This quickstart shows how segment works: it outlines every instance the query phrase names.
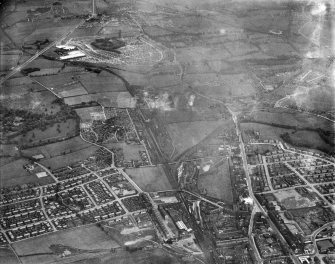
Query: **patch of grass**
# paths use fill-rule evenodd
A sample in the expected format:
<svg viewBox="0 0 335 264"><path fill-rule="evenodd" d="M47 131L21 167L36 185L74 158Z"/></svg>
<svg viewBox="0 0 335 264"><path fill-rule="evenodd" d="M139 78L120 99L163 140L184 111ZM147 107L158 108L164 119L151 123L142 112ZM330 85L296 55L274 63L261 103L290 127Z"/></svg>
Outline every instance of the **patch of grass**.
<svg viewBox="0 0 335 264"><path fill-rule="evenodd" d="M16 160L6 164L0 167L0 186L1 188L10 186L15 185L20 185L28 183L37 183L42 185L55 182L54 181L50 176L39 178L34 174L31 174L22 167L28 163L29 163L29 161L21 158L21 159Z"/></svg>
<svg viewBox="0 0 335 264"><path fill-rule="evenodd" d="M53 157L49 159L44 159L40 162L47 167L51 167L49 168L54 169L69 165L76 162L84 160L93 155L98 148L99 147L93 146L91 146L84 149L64 155Z"/></svg>
<svg viewBox="0 0 335 264"><path fill-rule="evenodd" d="M223 164L216 168L212 169L205 173L200 173L198 180L198 187L200 190L205 189L208 196L216 198L222 200L227 203L233 203L233 198L231 182L228 160L226 158Z"/></svg>
<svg viewBox="0 0 335 264"><path fill-rule="evenodd" d="M171 124L167 125L167 129L169 133L175 147L178 153L181 153L195 145L205 138L221 125L219 121L198 121L196 122L187 122Z"/></svg>
<svg viewBox="0 0 335 264"><path fill-rule="evenodd" d="M69 230L65 230L41 236L27 240L14 243L13 247L23 263L24 264L31 264L53 262L61 259L61 254L53 254L49 246L58 244L84 250L93 250L97 249L104 250L110 250L119 246L96 225L89 225L76 228ZM23 257L26 255L38 254L39 253L52 253L41 256L31 256Z"/></svg>
<svg viewBox="0 0 335 264"><path fill-rule="evenodd" d="M17 264L21 263L19 261L12 250L9 248L0 248L0 257L1 263L8 264Z"/></svg>
<svg viewBox="0 0 335 264"><path fill-rule="evenodd" d="M149 167L135 168L127 169L126 171L129 175L143 191L150 192L166 190L168 190L172 188L164 171L162 167L163 166L158 166L154 167Z"/></svg>
<svg viewBox="0 0 335 264"><path fill-rule="evenodd" d="M88 143L84 141L79 137L81 136L77 136L60 142L50 144L37 147L30 148L28 149L22 150L22 153L26 156L31 156L39 154L43 154L46 158L50 158L55 157L62 155L67 154L74 152L85 151L85 149L91 147L91 144Z"/></svg>

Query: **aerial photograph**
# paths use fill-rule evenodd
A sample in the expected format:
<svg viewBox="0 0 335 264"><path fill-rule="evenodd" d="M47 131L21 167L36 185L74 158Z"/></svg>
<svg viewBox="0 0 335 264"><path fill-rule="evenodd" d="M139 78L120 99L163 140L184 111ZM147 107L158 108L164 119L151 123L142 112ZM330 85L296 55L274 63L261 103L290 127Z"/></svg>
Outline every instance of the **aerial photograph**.
<svg viewBox="0 0 335 264"><path fill-rule="evenodd" d="M0 264L335 264L335 0L1 0L0 6Z"/></svg>

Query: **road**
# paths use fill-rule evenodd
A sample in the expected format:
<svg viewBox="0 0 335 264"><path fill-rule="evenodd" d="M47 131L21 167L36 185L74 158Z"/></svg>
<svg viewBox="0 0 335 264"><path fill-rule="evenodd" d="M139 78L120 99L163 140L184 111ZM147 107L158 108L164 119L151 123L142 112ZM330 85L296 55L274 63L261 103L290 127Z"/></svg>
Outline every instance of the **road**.
<svg viewBox="0 0 335 264"><path fill-rule="evenodd" d="M331 160L320 157L316 157L316 156L300 152L291 150L289 149L284 148L283 144L281 143L283 142L279 142L278 146L283 150L289 152L297 154L306 156L311 157L314 159L318 159L328 163L330 163L330 164L335 166L335 162L331 161Z"/></svg>
<svg viewBox="0 0 335 264"><path fill-rule="evenodd" d="M254 217L257 211L257 207L253 207L252 213L251 214L249 226L248 230L248 234L249 242L255 253L255 256L257 260L257 264L258 263L262 264L263 262L263 261L260 255L254 240L254 236L252 232L254 223Z"/></svg>
<svg viewBox="0 0 335 264"><path fill-rule="evenodd" d="M52 93L58 98L62 98L62 97L58 95L58 94L54 92L52 87L48 87L43 84L40 82L34 79L29 76L30 79L34 82L38 84Z"/></svg>
<svg viewBox="0 0 335 264"><path fill-rule="evenodd" d="M324 197L314 186L314 185L308 182L296 169L287 162L284 162L285 165L291 170L304 182L306 186L310 187L313 191L314 192L324 201L324 203L328 205L332 208L333 208L333 205L327 200Z"/></svg>
<svg viewBox="0 0 335 264"><path fill-rule="evenodd" d="M300 262L297 257L296 257L284 238L276 226L272 222L264 208L260 205L258 201L254 195L252 188L251 180L248 168L247 158L245 150L245 146L243 140L242 135L237 118L236 114L228 107L227 108L231 114L234 122L236 126L236 132L238 136L240 145L241 155L246 178L247 185L249 193L249 195L253 200L253 206L257 208L257 210L261 212L267 219L271 228L278 236L281 241L287 248L289 252L289 254L295 264L300 264ZM251 246L255 247L254 242L252 239L253 245Z"/></svg>
<svg viewBox="0 0 335 264"><path fill-rule="evenodd" d="M0 80L0 85L1 85L7 80L14 75L23 69L29 64L52 47L53 46L62 41L66 38L76 29L85 23L85 20L82 20L81 22L72 28L57 39L41 50L31 57L26 61L20 65L17 66L7 74L4 78Z"/></svg>

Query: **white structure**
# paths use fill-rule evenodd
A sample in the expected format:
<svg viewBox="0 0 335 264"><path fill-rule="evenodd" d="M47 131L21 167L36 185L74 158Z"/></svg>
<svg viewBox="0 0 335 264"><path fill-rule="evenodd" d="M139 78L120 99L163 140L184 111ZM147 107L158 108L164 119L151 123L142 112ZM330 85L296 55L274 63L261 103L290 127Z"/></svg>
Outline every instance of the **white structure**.
<svg viewBox="0 0 335 264"><path fill-rule="evenodd" d="M68 50L73 50L77 47L70 45L56 45L56 49L57 48Z"/></svg>
<svg viewBox="0 0 335 264"><path fill-rule="evenodd" d="M80 51L71 51L67 54L69 55L62 56L61 55L60 60L64 60L83 57L87 56L85 55L86 54Z"/></svg>
<svg viewBox="0 0 335 264"><path fill-rule="evenodd" d="M36 176L39 178L45 177L49 175L47 173L43 171L44 172L40 172L36 173Z"/></svg>

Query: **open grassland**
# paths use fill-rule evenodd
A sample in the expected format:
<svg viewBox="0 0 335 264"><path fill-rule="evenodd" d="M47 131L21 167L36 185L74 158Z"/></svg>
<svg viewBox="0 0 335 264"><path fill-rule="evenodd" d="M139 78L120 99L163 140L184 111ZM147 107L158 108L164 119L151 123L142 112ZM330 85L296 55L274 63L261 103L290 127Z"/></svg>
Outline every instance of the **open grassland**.
<svg viewBox="0 0 335 264"><path fill-rule="evenodd" d="M23 150L22 149L22 153L26 156L33 156L39 154L43 154L47 159L74 152L85 151L85 149L91 147L91 144L87 143L80 138L80 136L77 136L60 142L54 143L36 147Z"/></svg>
<svg viewBox="0 0 335 264"><path fill-rule="evenodd" d="M85 88L89 94L92 94L104 92L122 92L127 91L122 81L117 77L113 75L106 72L99 73L101 74L86 73L78 76L80 79L80 81Z"/></svg>
<svg viewBox="0 0 335 264"><path fill-rule="evenodd" d="M6 164L0 167L0 187L6 187L14 185L20 185L28 183L35 183L43 185L44 184L52 183L55 181L49 176L47 176L42 178L38 178L35 174L31 174L22 167L30 162L29 161L25 159L21 158Z"/></svg>
<svg viewBox="0 0 335 264"><path fill-rule="evenodd" d="M77 249L88 250L110 250L119 246L99 228L95 225L89 225L68 230L60 231L23 241L14 243L13 247L19 256L23 264L48 263L62 260L61 254L54 253L50 248L51 245L61 245ZM42 253L47 253L44 255L37 255Z"/></svg>
<svg viewBox="0 0 335 264"><path fill-rule="evenodd" d="M2 54L1 57L1 61L0 70L1 72L10 70L12 67L16 66L18 61L19 61L20 56L18 54L14 54L8 55Z"/></svg>
<svg viewBox="0 0 335 264"><path fill-rule="evenodd" d="M75 263L74 261L71 263L82 264L108 264L112 263L123 264L144 264L153 263L172 264L191 263L189 262L181 261L176 257L171 254L167 253L167 251L162 249L152 249L150 250L138 250L134 252L130 253L127 251L122 251L114 253L107 253L96 255L92 254L89 256L80 256L76 258Z"/></svg>
<svg viewBox="0 0 335 264"><path fill-rule="evenodd" d="M330 142L326 142L320 135L317 131L307 130L300 130L288 129L275 126L261 124L248 122L249 123L241 123L242 135L246 143L256 138L250 136L249 131L259 132L259 140L277 140L286 142L295 147L311 149L328 153L334 151L334 146ZM283 135L287 135L283 137Z"/></svg>
<svg viewBox="0 0 335 264"><path fill-rule="evenodd" d="M13 141L25 146L30 146L37 145L43 143L50 143L54 141L60 140L64 140L66 138L71 136L75 136L77 132L77 120L69 119L64 122L57 123L52 126L48 127L44 130L38 129L34 129L30 131L23 135L20 135L14 138Z"/></svg>
<svg viewBox="0 0 335 264"><path fill-rule="evenodd" d="M281 110L279 109L272 112L260 111L254 111L248 115L248 119L252 121L256 121L279 125L294 127L299 128L308 128L317 129L319 128L327 131L330 130L334 130L334 123L327 120L321 118L317 118L314 116L307 113L294 112L287 110Z"/></svg>
<svg viewBox="0 0 335 264"><path fill-rule="evenodd" d="M145 151L145 149L143 145L133 144L127 144L123 142L121 143L114 143L105 145L110 149L113 148L122 148L123 153L125 162L126 161L135 160L141 160L141 158L139 154L139 151Z"/></svg>
<svg viewBox="0 0 335 264"><path fill-rule="evenodd" d="M323 140L318 133L314 131L310 131L302 130L303 131L298 131L290 133L289 135L290 143L295 146L302 147L310 149L314 149L322 151L328 153L335 152L334 138L333 140L333 144L330 144Z"/></svg>
<svg viewBox="0 0 335 264"><path fill-rule="evenodd" d="M162 167L163 166L158 166L154 167L148 167L134 168L128 169L126 170L127 174L131 177L142 190L146 192L150 192L166 190L170 190L171 186L165 173Z"/></svg>
<svg viewBox="0 0 335 264"><path fill-rule="evenodd" d="M12 250L13 249L7 248L0 248L0 259L1 263L6 264L17 264L21 263L19 261Z"/></svg>
<svg viewBox="0 0 335 264"><path fill-rule="evenodd" d="M89 123L93 122L93 115L96 113L100 114L101 112L102 114L102 107L100 106L93 106L95 107L91 107L79 108L75 110L78 115L83 123L89 122Z"/></svg>
<svg viewBox="0 0 335 264"><path fill-rule="evenodd" d="M274 193L275 196L282 205L287 209L294 209L308 207L312 207L316 205L315 202L314 202L307 198L302 196L297 192L293 189L291 190L286 190L278 191Z"/></svg>
<svg viewBox="0 0 335 264"><path fill-rule="evenodd" d="M179 153L181 153L193 146L197 144L213 132L217 128L221 125L219 121L198 121L196 122L190 122L176 123L167 125L167 129L172 139L174 145Z"/></svg>
<svg viewBox="0 0 335 264"><path fill-rule="evenodd" d="M64 98L74 96L82 95L87 94L87 92L80 83L75 83L73 84L68 86L64 86L56 88L55 91L57 93L62 97Z"/></svg>
<svg viewBox="0 0 335 264"><path fill-rule="evenodd" d="M251 123L242 123L240 124L242 132L243 139L247 142L251 140L252 138L247 135L246 131L250 131L259 132L259 135L260 139L265 140L263 139L270 140L282 140L280 136L282 134L288 132L290 133L294 131L293 129L288 129L270 126L271 125L265 125L257 123L253 123L249 122Z"/></svg>
<svg viewBox="0 0 335 264"><path fill-rule="evenodd" d="M215 168L210 168L209 172L201 173L199 174L198 183L198 188L201 190L205 189L207 195L224 201L226 203L232 204L233 198L231 182L228 160L226 158L223 162L223 164Z"/></svg>
<svg viewBox="0 0 335 264"><path fill-rule="evenodd" d="M47 86L48 87L59 88L73 84L74 82L78 82L78 79L76 79L77 75L75 75L71 72L67 72L63 73L55 75L43 76L36 77L32 78Z"/></svg>
<svg viewBox="0 0 335 264"><path fill-rule="evenodd" d="M94 146L90 146L88 147L80 150L74 151L68 154L56 156L51 157L53 158L47 159L43 159L40 163L52 169L54 169L69 165L76 162L84 160L93 155L94 153L98 148L99 147ZM64 150L67 152L68 153L68 150Z"/></svg>
<svg viewBox="0 0 335 264"><path fill-rule="evenodd" d="M28 91L17 94L14 92L11 94L3 95L0 100L0 103L5 107L9 109L26 110L35 113L44 113L50 115L57 114L60 110L60 106L54 102L57 97L47 91L43 87L43 91L37 92L30 92ZM18 89L25 89L26 87L21 86L17 86ZM30 86L33 87L35 86Z"/></svg>
<svg viewBox="0 0 335 264"><path fill-rule="evenodd" d="M73 97L69 97L64 99L65 103L71 106L72 105L76 105L84 103L82 102L86 103L94 101L105 107L129 108L134 108L136 104L136 99L133 98L129 93L130 92L102 92L104 93L90 94L77 96Z"/></svg>

